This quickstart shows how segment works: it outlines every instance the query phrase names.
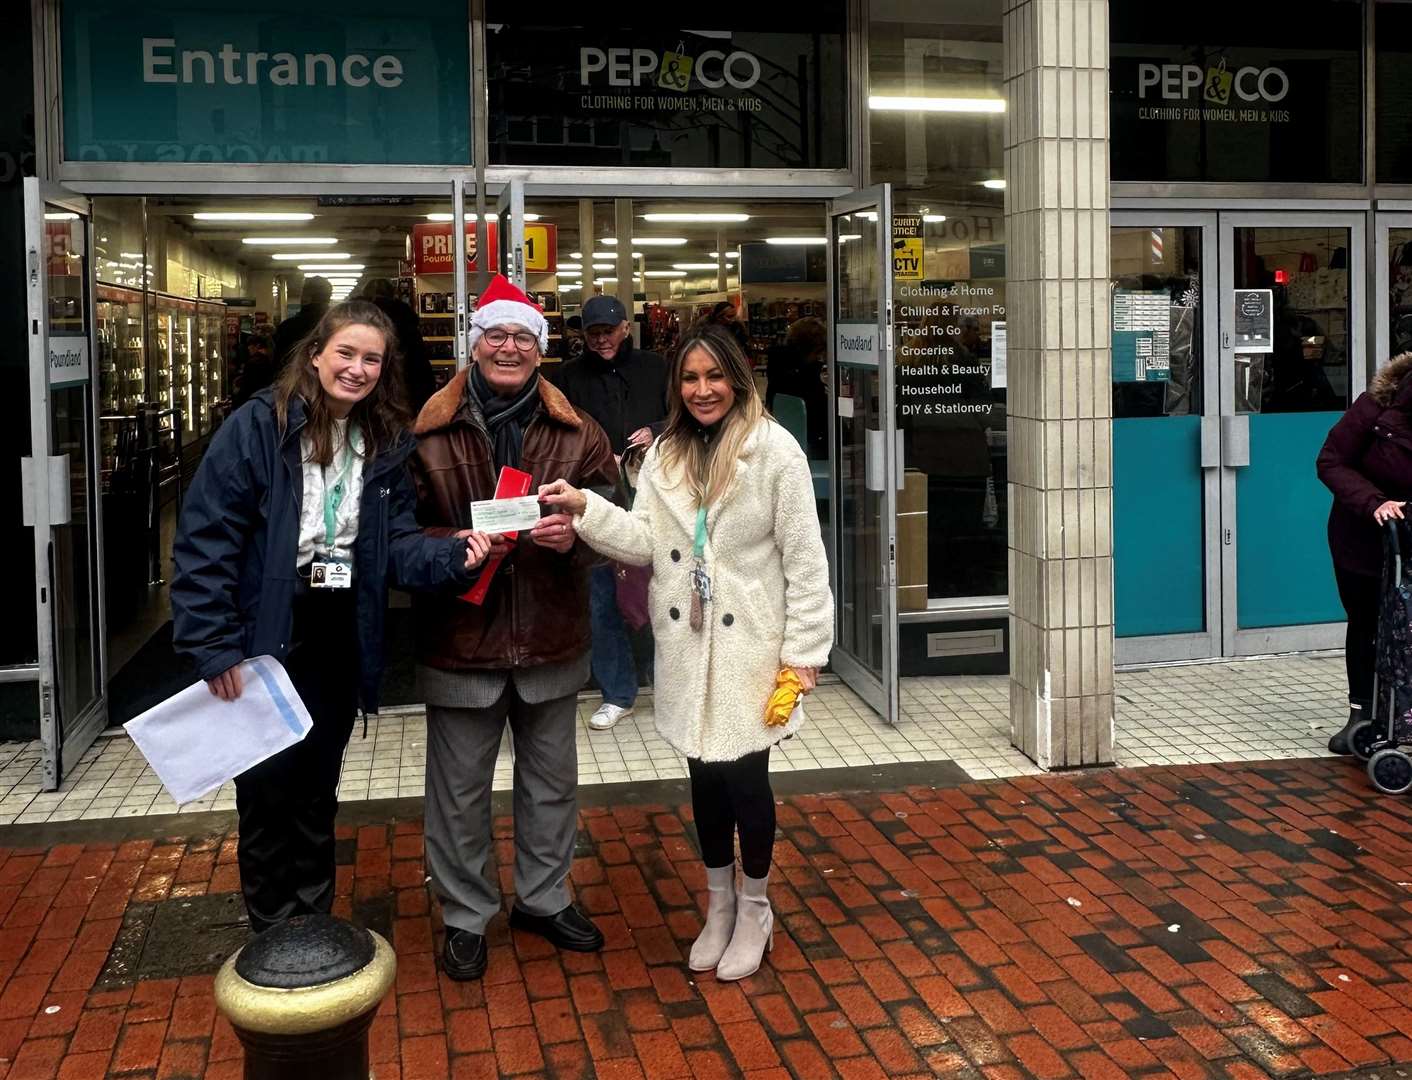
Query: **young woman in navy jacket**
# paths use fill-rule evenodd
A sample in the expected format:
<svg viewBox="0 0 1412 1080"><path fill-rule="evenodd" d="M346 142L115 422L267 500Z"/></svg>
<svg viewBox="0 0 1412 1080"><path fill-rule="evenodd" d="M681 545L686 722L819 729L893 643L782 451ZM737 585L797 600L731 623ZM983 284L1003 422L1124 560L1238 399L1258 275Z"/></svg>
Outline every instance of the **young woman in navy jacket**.
<svg viewBox="0 0 1412 1080"><path fill-rule="evenodd" d="M341 761L358 711L376 712L383 661L384 618L389 584L420 590L465 589L490 548L480 532L433 538L418 529L414 516L415 496L404 464L415 443L407 431L395 334L385 315L371 303L355 301L331 307L272 386L254 396L217 431L185 498L174 547L175 573L171 590L176 648L191 658L214 696L232 702L242 694L241 661L264 654L282 661L314 722L306 739L236 777L241 886L253 930L258 932L294 915L330 911L334 892L334 826Z"/></svg>

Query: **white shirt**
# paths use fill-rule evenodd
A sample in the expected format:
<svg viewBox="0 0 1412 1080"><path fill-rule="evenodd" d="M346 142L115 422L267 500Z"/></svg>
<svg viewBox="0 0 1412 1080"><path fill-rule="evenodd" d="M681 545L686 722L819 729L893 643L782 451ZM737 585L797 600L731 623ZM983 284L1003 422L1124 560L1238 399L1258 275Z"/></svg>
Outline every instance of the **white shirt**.
<svg viewBox="0 0 1412 1080"><path fill-rule="evenodd" d="M301 435L301 457L303 461L303 490L297 563L299 570L306 570L317 555L328 555L327 532L324 510L326 494L342 479L344 493L335 513L334 557L351 562L354 543L357 537L363 478L363 456L357 451L363 444L361 433L355 432L352 452L346 452L348 420L335 420L333 460L327 468L312 460L312 440L308 434Z"/></svg>

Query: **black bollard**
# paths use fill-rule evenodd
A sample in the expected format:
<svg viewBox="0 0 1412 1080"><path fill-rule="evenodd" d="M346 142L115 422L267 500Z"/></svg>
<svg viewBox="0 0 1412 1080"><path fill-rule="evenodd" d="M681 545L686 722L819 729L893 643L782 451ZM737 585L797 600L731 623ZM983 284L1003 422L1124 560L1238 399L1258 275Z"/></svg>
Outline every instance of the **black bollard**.
<svg viewBox="0 0 1412 1080"><path fill-rule="evenodd" d="M230 1021L245 1051L244 1080L370 1080L368 1034L380 1002L396 979L396 958L390 945L378 935L330 915L299 916L263 932L227 960L215 978L215 1004Z"/></svg>

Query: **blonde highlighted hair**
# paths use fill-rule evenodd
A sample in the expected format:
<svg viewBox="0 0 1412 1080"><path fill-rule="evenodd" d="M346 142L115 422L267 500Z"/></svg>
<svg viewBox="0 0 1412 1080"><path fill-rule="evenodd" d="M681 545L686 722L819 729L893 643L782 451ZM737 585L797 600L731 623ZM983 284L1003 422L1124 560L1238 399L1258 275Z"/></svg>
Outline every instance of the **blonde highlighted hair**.
<svg viewBox="0 0 1412 1080"><path fill-rule="evenodd" d="M675 353L669 376L670 397L667 426L659 440L659 457L665 473L682 479L701 505L713 505L723 497L734 479L737 463L747 438L768 415L757 388L751 363L730 331L713 324L699 324L690 330ZM685 405L682 394L682 375L687 358L698 349L708 354L725 375L734 395L734 404L722 421L715 437L708 441Z"/></svg>

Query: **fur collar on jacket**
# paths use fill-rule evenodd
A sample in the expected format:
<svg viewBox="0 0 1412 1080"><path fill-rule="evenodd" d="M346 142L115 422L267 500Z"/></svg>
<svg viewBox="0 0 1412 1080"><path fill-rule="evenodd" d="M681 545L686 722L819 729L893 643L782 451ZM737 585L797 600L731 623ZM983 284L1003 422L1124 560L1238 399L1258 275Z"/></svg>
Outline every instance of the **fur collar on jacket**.
<svg viewBox="0 0 1412 1080"><path fill-rule="evenodd" d="M1405 352L1391 358L1389 362L1377 371L1369 388L1370 393L1384 407L1393 405L1398 396L1398 391L1409 374L1412 374L1412 352Z"/></svg>
<svg viewBox="0 0 1412 1080"><path fill-rule="evenodd" d="M458 416L466 395L470 368L460 372L426 402L413 425L413 433L420 437L451 426ZM556 422L575 429L582 428L583 421L565 396L541 374L539 385L540 398L546 414Z"/></svg>

